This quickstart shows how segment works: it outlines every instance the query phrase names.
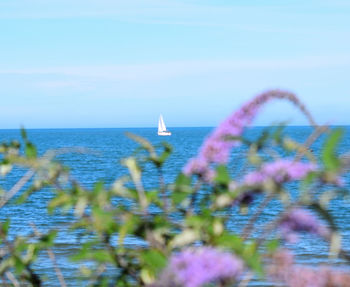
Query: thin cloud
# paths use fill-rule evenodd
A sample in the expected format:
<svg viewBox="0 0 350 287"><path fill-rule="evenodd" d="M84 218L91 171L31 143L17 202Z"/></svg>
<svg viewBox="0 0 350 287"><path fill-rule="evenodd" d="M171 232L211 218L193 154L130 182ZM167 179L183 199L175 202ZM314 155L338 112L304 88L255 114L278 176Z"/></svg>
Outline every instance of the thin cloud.
<svg viewBox="0 0 350 287"><path fill-rule="evenodd" d="M133 81L157 81L180 77L195 76L206 74L235 71L248 70L256 71L267 70L306 70L337 67L350 67L350 55L337 55L339 56L306 57L284 60L273 59L261 60L217 60L195 61L179 61L156 63L133 65L115 65L56 67L42 68L27 68L12 70L8 69L0 70L0 74L13 75L35 75L39 76L50 75L60 77L69 77L86 78L97 81L102 80ZM48 88L67 87L79 87L78 83L69 79L63 80L49 80L38 84L44 87Z"/></svg>
<svg viewBox="0 0 350 287"><path fill-rule="evenodd" d="M224 12L228 10L221 7L212 7L204 5L196 5L174 0L173 1L163 0L139 0L119 1L101 0L97 1L87 0L83 1L77 0L73 1L63 0L52 0L48 1L44 0L19 0L15 1L0 2L0 18L55 18L88 17L96 18L103 17L117 17L126 20L136 20L141 18L164 19L177 16L176 19L186 18L190 19L199 15L207 14L210 12Z"/></svg>
<svg viewBox="0 0 350 287"><path fill-rule="evenodd" d="M75 89L84 90L92 88L92 87L91 83L87 83L86 81L81 82L83 81L75 80L76 81L70 80L48 80L44 81L40 81L34 84L38 87L46 89Z"/></svg>
<svg viewBox="0 0 350 287"><path fill-rule="evenodd" d="M333 6L333 1L328 0L318 1L292 1L288 3L272 0L250 3L246 1L237 1L224 5L219 5L213 1L190 1L168 0L84 0L77 0L73 1L67 0L18 0L14 1L0 1L0 19L51 19L74 18L109 18L126 22L139 23L185 25L204 26L216 26L249 31L278 32L284 31L306 34L318 32L314 29L304 25L298 26L294 18L303 18L307 23L308 14L318 15L318 23L323 23L323 13L326 9L329 15L343 16L347 18L350 6L342 1L337 1ZM323 31L332 29L324 25ZM289 25L283 25L286 21ZM290 26L291 21L295 24ZM260 23L258 25L251 23Z"/></svg>

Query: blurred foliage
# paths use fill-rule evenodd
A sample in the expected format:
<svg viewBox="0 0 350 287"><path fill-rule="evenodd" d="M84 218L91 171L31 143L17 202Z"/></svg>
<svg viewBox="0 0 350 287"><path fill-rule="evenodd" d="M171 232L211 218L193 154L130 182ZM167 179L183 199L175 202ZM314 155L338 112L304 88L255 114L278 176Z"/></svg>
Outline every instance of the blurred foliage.
<svg viewBox="0 0 350 287"><path fill-rule="evenodd" d="M1 190L0 209L9 204L23 204L32 193L47 187L54 195L47 208L47 212L52 216L70 213L75 215L66 230L70 232L78 231L84 242L70 258L82 267L80 276L85 280L84 284L94 286L143 286L153 283L167 264L171 254L189 246L209 245L231 251L244 260L247 270L264 277L264 263L268 255L278 249L284 242L275 231L283 211L270 221L257 228L255 224L264 207L273 199L279 200L286 210L294 206L304 206L312 209L327 221L335 235L337 228L327 208L329 201L348 192L339 183L341 173L346 172L349 163L336 151L342 135L341 130L335 130L327 135L319 161L308 147L285 136L283 126L266 130L255 140L240 137L241 144L246 146L246 162L241 168L241 174L232 176L229 166L220 165L215 168L216 176L210 184L197 177L189 177L180 172L173 183L165 183L163 176L163 167L172 152L172 147L164 142L159 150L147 140L136 135L127 134L140 145L136 154L123 160L122 163L128 171L128 175L118 179L110 186L97 181L92 189L87 189L71 177L69 169L57 161L56 156L60 151L55 150L39 155L34 144L29 141L26 131L22 129L22 144L16 141L0 144L1 157L0 172L4 178L16 165L28 171L10 190ZM33 226L33 232L25 236L9 236L10 223L9 219L0 224L0 277L3 284L14 286L24 283L34 286L43 286L45 281L36 270L35 265L39 252L48 251L55 247L56 230L51 230L41 235ZM321 168L309 175L301 182L298 197L292 196L287 186L271 182L254 188L242 185L241 178L250 170L260 168L264 162L282 158L287 155L320 164ZM145 189L143 182L143 169L149 163L158 170L159 179L151 189ZM238 212L245 212L247 221L234 223L241 227L235 232L228 228ZM61 272L55 270L62 287L66 284ZM251 207L250 202L256 198L263 203L259 206ZM130 238L139 244L128 244ZM338 245L338 254L342 256L341 249ZM111 277L110 268L115 271Z"/></svg>

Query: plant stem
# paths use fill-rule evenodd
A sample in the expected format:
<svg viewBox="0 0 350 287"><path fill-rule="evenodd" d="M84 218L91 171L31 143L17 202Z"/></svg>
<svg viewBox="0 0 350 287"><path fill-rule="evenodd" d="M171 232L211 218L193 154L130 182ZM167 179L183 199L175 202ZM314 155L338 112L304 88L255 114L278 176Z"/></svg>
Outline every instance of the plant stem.
<svg viewBox="0 0 350 287"><path fill-rule="evenodd" d="M12 198L18 193L21 189L33 176L35 174L35 170L31 169L29 169L21 179L8 191L4 197L0 202L0 208L1 208Z"/></svg>
<svg viewBox="0 0 350 287"><path fill-rule="evenodd" d="M67 287L64 277L58 265L54 254L51 248L47 248L47 252L52 263L57 277L60 283L60 286L63 287ZM40 237L41 235L39 231L37 229L35 224L33 223L31 223L31 225L33 229L36 236Z"/></svg>
<svg viewBox="0 0 350 287"><path fill-rule="evenodd" d="M274 194L270 192L260 204L257 209L254 215L250 217L250 218L247 224L243 230L242 233L242 238L243 240L247 239L250 235L252 230L253 230L254 226L255 223L258 218L272 199Z"/></svg>

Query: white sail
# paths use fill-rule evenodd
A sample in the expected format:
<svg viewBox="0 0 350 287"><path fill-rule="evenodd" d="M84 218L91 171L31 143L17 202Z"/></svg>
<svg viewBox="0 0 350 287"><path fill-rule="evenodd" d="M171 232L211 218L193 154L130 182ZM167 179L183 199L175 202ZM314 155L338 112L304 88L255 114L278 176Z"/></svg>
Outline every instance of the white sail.
<svg viewBox="0 0 350 287"><path fill-rule="evenodd" d="M162 115L160 115L159 120L158 127L158 131L162 132L166 131L166 128Z"/></svg>
<svg viewBox="0 0 350 287"><path fill-rule="evenodd" d="M171 132L167 131L162 115L160 115L158 123L158 135L171 135Z"/></svg>

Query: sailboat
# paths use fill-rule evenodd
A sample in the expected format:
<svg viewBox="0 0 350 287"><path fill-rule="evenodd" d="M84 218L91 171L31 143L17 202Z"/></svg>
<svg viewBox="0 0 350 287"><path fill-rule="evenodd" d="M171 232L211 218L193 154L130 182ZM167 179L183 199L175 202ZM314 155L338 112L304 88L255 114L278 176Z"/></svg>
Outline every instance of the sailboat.
<svg viewBox="0 0 350 287"><path fill-rule="evenodd" d="M171 134L171 132L167 130L163 119L162 115L160 115L158 123L158 135L163 136L170 136Z"/></svg>

